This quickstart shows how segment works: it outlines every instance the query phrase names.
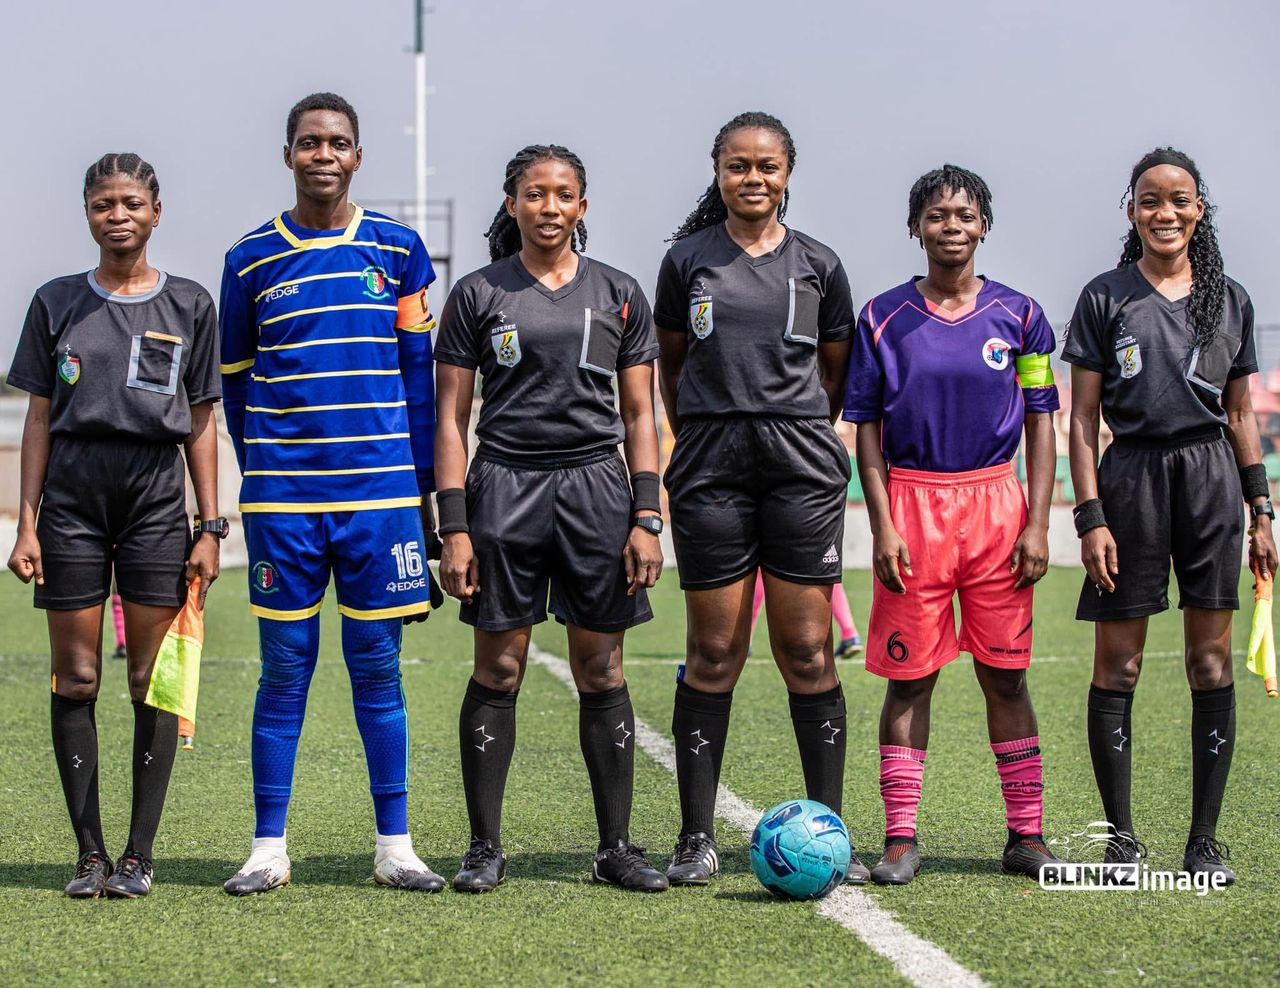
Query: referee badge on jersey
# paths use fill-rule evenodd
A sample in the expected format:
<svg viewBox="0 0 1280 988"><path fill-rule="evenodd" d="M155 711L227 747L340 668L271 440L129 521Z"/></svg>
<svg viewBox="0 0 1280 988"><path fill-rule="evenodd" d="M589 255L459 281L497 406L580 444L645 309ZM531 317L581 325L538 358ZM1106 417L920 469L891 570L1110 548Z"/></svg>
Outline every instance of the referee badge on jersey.
<svg viewBox="0 0 1280 988"><path fill-rule="evenodd" d="M713 312L713 304L711 296L702 296L692 300L690 306L690 326L695 336L699 339L705 339L714 331Z"/></svg>
<svg viewBox="0 0 1280 988"><path fill-rule="evenodd" d="M491 335L491 339L498 365L506 367L514 367L521 361L522 353L516 326L505 324L495 329Z"/></svg>
<svg viewBox="0 0 1280 988"><path fill-rule="evenodd" d="M1139 344L1133 342L1129 345L1120 347L1116 351L1116 358L1120 368L1120 375L1122 379L1132 379L1142 371L1142 358Z"/></svg>
<svg viewBox="0 0 1280 988"><path fill-rule="evenodd" d="M59 358L56 365L58 376L69 385L76 385L81 373L81 365L79 356L71 352L68 345Z"/></svg>

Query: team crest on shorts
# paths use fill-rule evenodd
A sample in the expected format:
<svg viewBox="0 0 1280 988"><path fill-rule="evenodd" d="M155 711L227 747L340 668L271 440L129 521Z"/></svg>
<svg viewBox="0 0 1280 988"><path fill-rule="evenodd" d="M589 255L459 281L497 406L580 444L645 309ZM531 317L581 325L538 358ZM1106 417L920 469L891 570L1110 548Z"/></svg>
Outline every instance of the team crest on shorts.
<svg viewBox="0 0 1280 988"><path fill-rule="evenodd" d="M385 270L377 266L370 266L365 268L360 275L365 287L364 296L375 299L383 299L389 295L388 282Z"/></svg>
<svg viewBox="0 0 1280 988"><path fill-rule="evenodd" d="M1120 366L1120 375L1122 379L1130 379L1138 375L1142 369L1142 359L1139 345L1135 343L1116 350L1116 359Z"/></svg>
<svg viewBox="0 0 1280 988"><path fill-rule="evenodd" d="M491 339L498 364L505 367L514 367L521 361L522 353L517 328L513 325L502 325L498 331L492 334Z"/></svg>
<svg viewBox="0 0 1280 988"><path fill-rule="evenodd" d="M256 563L252 570L252 584L259 592L270 593L278 589L278 577L276 568L269 562L264 561Z"/></svg>
<svg viewBox="0 0 1280 988"><path fill-rule="evenodd" d="M982 355L983 361L991 368L997 370L1005 370L1010 364L1009 355L1012 349L1012 345L1000 338L992 338L987 340L983 346Z"/></svg>
<svg viewBox="0 0 1280 988"><path fill-rule="evenodd" d="M72 354L68 346L57 362L57 371L60 378L69 385L76 385L81 373L81 367L80 358L76 355Z"/></svg>

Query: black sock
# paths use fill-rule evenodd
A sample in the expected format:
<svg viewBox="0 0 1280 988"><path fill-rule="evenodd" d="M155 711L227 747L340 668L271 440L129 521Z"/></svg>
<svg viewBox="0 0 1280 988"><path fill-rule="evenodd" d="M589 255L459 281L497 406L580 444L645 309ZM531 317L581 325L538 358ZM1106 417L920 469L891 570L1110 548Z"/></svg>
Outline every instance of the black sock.
<svg viewBox="0 0 1280 988"><path fill-rule="evenodd" d="M1089 746L1095 777L1107 820L1115 830L1133 835L1133 826L1130 802L1131 784L1131 740L1132 736L1131 717L1133 693L1107 690L1091 685L1088 702L1087 727Z"/></svg>
<svg viewBox="0 0 1280 988"><path fill-rule="evenodd" d="M701 832L714 836L715 803L729 723L733 692L715 693L701 691L682 682L677 682L672 727L682 819L681 834Z"/></svg>
<svg viewBox="0 0 1280 988"><path fill-rule="evenodd" d="M73 700L54 693L51 697L51 719L53 747L71 822L76 835L80 856L95 850L106 854L100 816L98 773L98 748L94 700Z"/></svg>
<svg viewBox="0 0 1280 988"><path fill-rule="evenodd" d="M153 857L153 843L161 817L177 747L178 716L134 700L133 787L130 832L126 853L134 853L149 859Z"/></svg>
<svg viewBox="0 0 1280 988"><path fill-rule="evenodd" d="M620 687L596 693L579 693L579 728L580 744L590 779L599 833L601 850L628 842L634 780L634 715L627 686L624 682Z"/></svg>
<svg viewBox="0 0 1280 988"><path fill-rule="evenodd" d="M800 694L789 691L789 706L803 771L808 798L824 804L837 813L841 813L847 737L846 726L846 707L841 684L837 684L833 689L815 694Z"/></svg>
<svg viewBox="0 0 1280 988"><path fill-rule="evenodd" d="M1234 684L1216 689L1192 692L1191 738L1192 742L1192 777L1193 781L1191 837L1201 836L1216 837L1216 826L1221 808L1232 759L1235 730L1235 699Z"/></svg>
<svg viewBox="0 0 1280 988"><path fill-rule="evenodd" d="M506 781L516 742L516 704L518 690L507 692L487 688L472 678L468 683L460 713L459 736L463 782L469 820L473 839L487 840L501 847L501 818Z"/></svg>

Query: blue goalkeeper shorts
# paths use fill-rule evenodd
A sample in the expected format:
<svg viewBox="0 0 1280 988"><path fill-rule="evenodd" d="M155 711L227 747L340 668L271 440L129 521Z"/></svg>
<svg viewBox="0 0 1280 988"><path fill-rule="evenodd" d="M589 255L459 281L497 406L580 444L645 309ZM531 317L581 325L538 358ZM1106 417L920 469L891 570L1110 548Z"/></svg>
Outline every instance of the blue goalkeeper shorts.
<svg viewBox="0 0 1280 988"><path fill-rule="evenodd" d="M341 614L360 620L382 620L430 611L430 576L425 555L426 548L419 509L415 507L317 513L251 513L243 516L249 562L249 593L251 614L280 621L302 620L319 612L332 573Z"/></svg>

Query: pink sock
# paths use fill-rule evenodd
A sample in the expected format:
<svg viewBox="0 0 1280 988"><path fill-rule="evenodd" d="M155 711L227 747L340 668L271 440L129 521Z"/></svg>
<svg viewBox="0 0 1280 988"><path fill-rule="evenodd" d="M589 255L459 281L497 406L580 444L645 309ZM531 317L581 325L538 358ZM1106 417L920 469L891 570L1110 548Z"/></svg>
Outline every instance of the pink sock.
<svg viewBox="0 0 1280 988"><path fill-rule="evenodd" d="M1003 798L1005 802L1008 828L1021 835L1036 835L1042 833L1043 791L1042 762L1038 735L1028 738L996 743L991 746L996 757Z"/></svg>
<svg viewBox="0 0 1280 988"><path fill-rule="evenodd" d="M839 628L842 639L846 640L857 636L858 632L852 617L846 592L841 584L834 584L832 594L832 614Z"/></svg>
<svg viewBox="0 0 1280 988"><path fill-rule="evenodd" d="M111 599L111 607L117 646L126 645L124 618L121 599L118 594L112 594Z"/></svg>
<svg viewBox="0 0 1280 988"><path fill-rule="evenodd" d="M765 596L765 591L762 571L757 570L752 609L751 628L753 637L759 613L764 602Z"/></svg>
<svg viewBox="0 0 1280 988"><path fill-rule="evenodd" d="M926 750L900 746L880 745L880 788L885 805L886 825L886 836L915 837L917 810L921 798L923 773Z"/></svg>

